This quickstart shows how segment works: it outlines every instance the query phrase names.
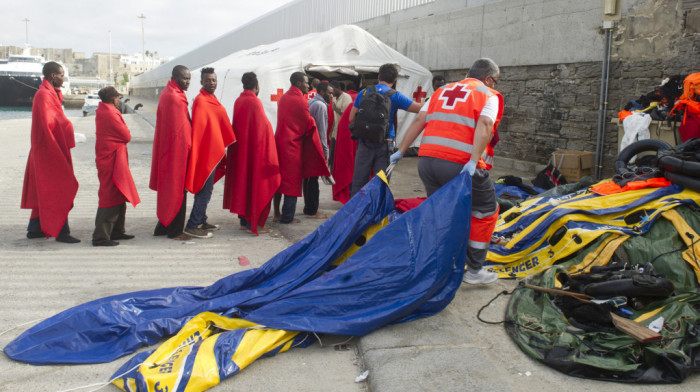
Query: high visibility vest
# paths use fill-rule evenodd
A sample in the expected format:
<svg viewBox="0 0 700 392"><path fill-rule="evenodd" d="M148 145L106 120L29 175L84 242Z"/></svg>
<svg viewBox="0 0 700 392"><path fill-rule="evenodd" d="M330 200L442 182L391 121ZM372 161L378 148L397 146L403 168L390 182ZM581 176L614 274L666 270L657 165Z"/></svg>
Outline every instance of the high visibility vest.
<svg viewBox="0 0 700 392"><path fill-rule="evenodd" d="M481 112L489 98L494 95L498 96L499 102L499 111L491 133L493 135L503 115L503 98L499 92L489 88L477 79L468 78L442 87L433 94L428 104L425 128L419 150L419 156L433 157L464 164L471 158L476 124ZM493 165L494 153L493 146L489 142L476 167L490 170Z"/></svg>
<svg viewBox="0 0 700 392"><path fill-rule="evenodd" d="M304 98L307 100L313 99L316 96L317 92L316 90L310 90L306 95L305 93Z"/></svg>

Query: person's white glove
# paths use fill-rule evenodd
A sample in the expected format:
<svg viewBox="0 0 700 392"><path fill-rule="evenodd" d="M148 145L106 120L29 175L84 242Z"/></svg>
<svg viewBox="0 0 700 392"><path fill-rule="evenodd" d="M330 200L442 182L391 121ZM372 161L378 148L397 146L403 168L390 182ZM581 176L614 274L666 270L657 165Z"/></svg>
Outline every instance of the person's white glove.
<svg viewBox="0 0 700 392"><path fill-rule="evenodd" d="M464 166L460 173L468 172L470 176L473 176L475 172L476 167L477 163L472 160L468 160L470 161L466 164Z"/></svg>
<svg viewBox="0 0 700 392"><path fill-rule="evenodd" d="M403 157L403 153L401 151L397 151L390 156L390 164L397 164L399 160Z"/></svg>

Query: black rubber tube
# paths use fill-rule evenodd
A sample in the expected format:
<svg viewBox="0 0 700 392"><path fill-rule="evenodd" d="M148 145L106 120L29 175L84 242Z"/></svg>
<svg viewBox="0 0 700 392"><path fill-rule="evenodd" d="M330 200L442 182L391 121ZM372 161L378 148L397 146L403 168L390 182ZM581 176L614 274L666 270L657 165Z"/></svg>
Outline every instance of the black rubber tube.
<svg viewBox="0 0 700 392"><path fill-rule="evenodd" d="M615 162L615 169L616 173L621 174L630 171L627 166L630 159L641 152L652 151L658 152L660 150L667 150L672 148L669 144L663 141L655 139L644 139L631 144L622 150L618 155Z"/></svg>
<svg viewBox="0 0 700 392"><path fill-rule="evenodd" d="M675 184L680 185L687 189L694 190L692 191L700 192L700 179L691 177L676 173L667 171L664 173L664 177Z"/></svg>
<svg viewBox="0 0 700 392"><path fill-rule="evenodd" d="M663 156L659 158L659 167L666 170L671 172L683 174L691 177L700 178L700 162L691 161L687 160L683 160L673 156Z"/></svg>

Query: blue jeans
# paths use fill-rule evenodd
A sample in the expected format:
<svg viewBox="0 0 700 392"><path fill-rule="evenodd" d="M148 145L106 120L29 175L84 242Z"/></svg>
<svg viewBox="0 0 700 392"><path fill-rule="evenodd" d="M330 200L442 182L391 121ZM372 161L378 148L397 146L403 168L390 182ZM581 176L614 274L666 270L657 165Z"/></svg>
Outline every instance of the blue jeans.
<svg viewBox="0 0 700 392"><path fill-rule="evenodd" d="M212 173L206 181L201 190L195 194L193 205L189 219L185 228L194 228L207 222L206 210L213 191L214 179L214 173Z"/></svg>
<svg viewBox="0 0 700 392"><path fill-rule="evenodd" d="M284 195L284 200L282 206L281 212L281 216L279 222L285 224L291 223L294 219L297 201L297 197L295 196Z"/></svg>

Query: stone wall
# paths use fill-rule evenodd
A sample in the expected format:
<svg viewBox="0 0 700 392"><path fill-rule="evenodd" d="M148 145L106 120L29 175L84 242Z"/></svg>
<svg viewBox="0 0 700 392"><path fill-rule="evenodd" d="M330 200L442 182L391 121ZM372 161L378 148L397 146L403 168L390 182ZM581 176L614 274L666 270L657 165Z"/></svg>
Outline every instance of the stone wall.
<svg viewBox="0 0 700 392"><path fill-rule="evenodd" d="M505 102L504 116L499 129L500 141L496 148L497 157L546 163L553 151L559 149L595 151L598 113L601 65L598 61L584 63L503 67L496 89L503 94ZM444 74L449 81L458 80L464 77L468 69L435 71L434 74ZM617 132L609 131L606 139L613 143L617 143Z"/></svg>

